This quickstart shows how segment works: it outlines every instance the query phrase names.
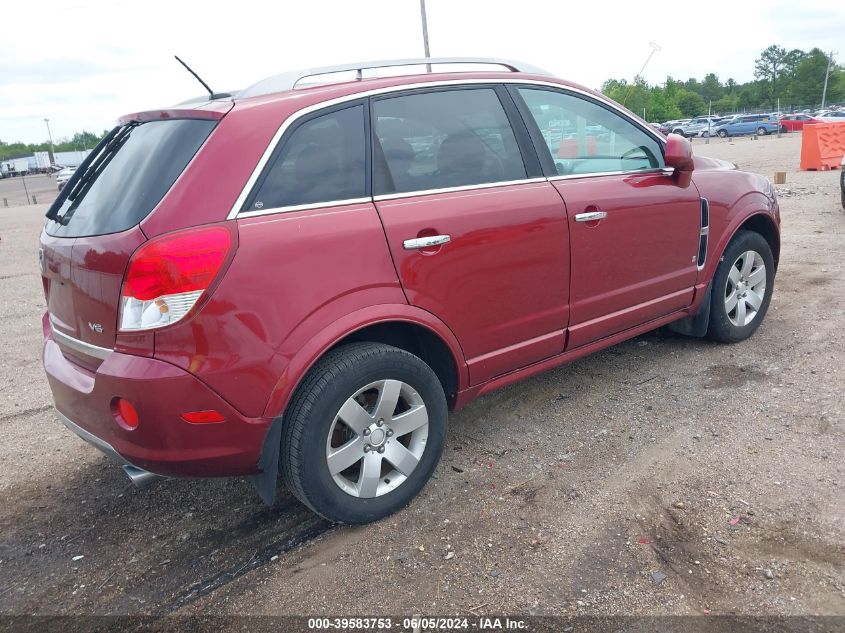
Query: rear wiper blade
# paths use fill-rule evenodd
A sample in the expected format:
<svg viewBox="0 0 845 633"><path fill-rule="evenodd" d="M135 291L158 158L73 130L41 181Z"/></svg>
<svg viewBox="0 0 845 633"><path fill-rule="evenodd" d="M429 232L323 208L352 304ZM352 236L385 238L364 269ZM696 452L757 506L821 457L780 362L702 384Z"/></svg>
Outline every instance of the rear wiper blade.
<svg viewBox="0 0 845 633"><path fill-rule="evenodd" d="M65 213L56 220L64 226L68 223L87 193L129 137L132 130L137 124L130 124L121 132L117 134L103 150L100 157L89 167L68 195L67 199L71 203Z"/></svg>
<svg viewBox="0 0 845 633"><path fill-rule="evenodd" d="M59 217L58 212L64 203L72 189L76 186L83 174L87 172L90 166L100 154L105 146L109 143L120 130L120 126L114 128L106 135L80 164L48 210L46 216L50 220L57 221Z"/></svg>
<svg viewBox="0 0 845 633"><path fill-rule="evenodd" d="M139 124L134 122L127 125L114 128L91 153L77 170L60 195L53 204L47 214L47 218L60 223L66 225L90 188L129 137L132 130ZM71 204L63 214L59 216L59 211L68 200Z"/></svg>

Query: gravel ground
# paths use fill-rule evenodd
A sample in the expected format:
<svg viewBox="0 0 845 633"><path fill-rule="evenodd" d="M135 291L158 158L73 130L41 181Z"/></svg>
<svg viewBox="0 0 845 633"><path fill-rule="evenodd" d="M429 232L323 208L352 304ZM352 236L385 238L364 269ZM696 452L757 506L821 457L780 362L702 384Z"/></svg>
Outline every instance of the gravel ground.
<svg viewBox="0 0 845 633"><path fill-rule="evenodd" d="M142 492L131 487L118 469L55 422L40 365L40 319L43 303L34 250L45 206L0 210L0 274L4 294L0 425L0 613L361 614L665 614L845 615L844 367L845 215L840 205L836 172L797 172L800 139L795 134L781 138L695 141L695 152L727 159L771 177L776 170L788 172L781 196L783 248L773 301L764 325L750 341L728 347L659 330L490 395L451 416L448 442L435 478L408 509L372 526L332 527L283 494L275 509L264 508L243 480L163 481Z"/></svg>

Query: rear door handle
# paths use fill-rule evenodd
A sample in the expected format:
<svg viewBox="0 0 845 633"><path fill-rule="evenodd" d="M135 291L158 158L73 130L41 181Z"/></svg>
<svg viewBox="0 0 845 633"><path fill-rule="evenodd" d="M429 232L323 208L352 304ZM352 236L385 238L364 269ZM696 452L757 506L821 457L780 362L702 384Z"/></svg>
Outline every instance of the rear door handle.
<svg viewBox="0 0 845 633"><path fill-rule="evenodd" d="M575 221L580 222L588 222L601 220L607 218L607 213L603 211L595 211L591 212L580 213L575 215Z"/></svg>
<svg viewBox="0 0 845 633"><path fill-rule="evenodd" d="M405 240L402 247L406 250L413 250L423 248L428 248L445 244L451 241L451 237L448 235L435 235Z"/></svg>

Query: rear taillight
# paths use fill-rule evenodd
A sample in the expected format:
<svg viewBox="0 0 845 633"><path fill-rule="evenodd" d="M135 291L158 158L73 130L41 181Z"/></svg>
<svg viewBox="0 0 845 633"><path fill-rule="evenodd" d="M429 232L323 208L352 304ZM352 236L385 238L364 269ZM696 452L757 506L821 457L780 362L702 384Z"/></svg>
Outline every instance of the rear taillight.
<svg viewBox="0 0 845 633"><path fill-rule="evenodd" d="M225 262L232 243L231 235L226 228L218 226L178 232L151 240L140 247L131 258L123 283L121 297L119 331L133 331L160 328L177 322L189 312L213 282Z"/></svg>

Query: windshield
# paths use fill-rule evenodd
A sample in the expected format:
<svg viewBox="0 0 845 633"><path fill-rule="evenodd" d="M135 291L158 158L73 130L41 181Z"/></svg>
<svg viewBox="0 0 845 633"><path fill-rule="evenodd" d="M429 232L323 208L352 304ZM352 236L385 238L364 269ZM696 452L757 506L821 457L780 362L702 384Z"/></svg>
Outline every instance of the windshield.
<svg viewBox="0 0 845 633"><path fill-rule="evenodd" d="M151 212L182 172L214 128L216 121L204 119L173 119L143 123L130 123L112 130L67 184L48 212L47 234L59 237L73 237L92 236L120 232L138 224Z"/></svg>

